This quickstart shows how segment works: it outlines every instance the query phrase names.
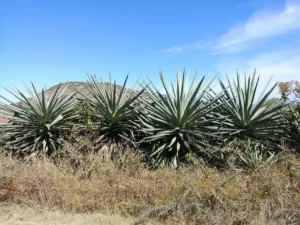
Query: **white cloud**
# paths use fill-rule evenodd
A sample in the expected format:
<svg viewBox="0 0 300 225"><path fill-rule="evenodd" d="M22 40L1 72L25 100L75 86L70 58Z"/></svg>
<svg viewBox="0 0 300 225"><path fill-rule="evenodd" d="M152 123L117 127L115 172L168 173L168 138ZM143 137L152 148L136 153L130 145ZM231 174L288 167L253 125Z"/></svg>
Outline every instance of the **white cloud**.
<svg viewBox="0 0 300 225"><path fill-rule="evenodd" d="M257 74L260 75L260 81L258 89L258 92L261 92L269 80L271 76L273 76L270 83L270 87L276 83L281 81L300 80L300 52L295 51L291 50L285 50L283 51L276 51L268 53L264 53L256 56L252 58L246 59L241 60L237 59L228 60L220 62L217 66L217 69L223 73L227 73L229 77L234 78L236 69L238 69L241 74L252 74L256 68ZM279 97L278 90L277 88L272 95L274 97Z"/></svg>
<svg viewBox="0 0 300 225"><path fill-rule="evenodd" d="M277 82L295 80L299 80L300 76L300 56L293 55L289 57L283 58L279 55L280 53L276 55L267 54L259 56L249 61L247 66L247 71L253 71L257 67L257 71L260 76L260 83L261 85L259 89L260 91L268 81L272 75L272 79L269 85L273 85ZM274 96L279 96L277 88L272 95Z"/></svg>
<svg viewBox="0 0 300 225"><path fill-rule="evenodd" d="M285 81L300 78L300 56L293 56L282 59L280 56L278 57L271 55L261 55L252 60L248 62L248 70L250 69L259 68L260 73L265 74L273 75L274 82L281 81ZM269 58L265 57L269 56Z"/></svg>
<svg viewBox="0 0 300 225"><path fill-rule="evenodd" d="M300 28L300 2L292 1L294 2L287 2L284 9L280 11L261 11L254 14L248 21L243 24L237 25L230 28L228 32L220 37L218 44L216 45L216 49L220 51L237 51L245 47L245 43L249 44L249 42L268 37L279 35L290 31L295 30Z"/></svg>
<svg viewBox="0 0 300 225"><path fill-rule="evenodd" d="M163 50L163 53L176 53L187 50L191 50L206 49L204 48L208 47L209 43L207 42L197 41L191 44L178 46L174 46L168 49Z"/></svg>
<svg viewBox="0 0 300 225"><path fill-rule="evenodd" d="M265 40L269 38L283 34L300 29L300 0L287 0L283 9L279 10L261 10L254 13L246 22L236 25L232 26L225 34L221 35L218 39L209 42L199 41L190 44L174 46L170 48L163 50L163 53L176 53L188 50L196 50L203 49L212 50L211 54L218 54L224 52L238 52L245 49L249 48L252 44L259 40Z"/></svg>
<svg viewBox="0 0 300 225"><path fill-rule="evenodd" d="M182 51L184 48L184 46L174 46L170 48L163 51L163 53L176 53Z"/></svg>

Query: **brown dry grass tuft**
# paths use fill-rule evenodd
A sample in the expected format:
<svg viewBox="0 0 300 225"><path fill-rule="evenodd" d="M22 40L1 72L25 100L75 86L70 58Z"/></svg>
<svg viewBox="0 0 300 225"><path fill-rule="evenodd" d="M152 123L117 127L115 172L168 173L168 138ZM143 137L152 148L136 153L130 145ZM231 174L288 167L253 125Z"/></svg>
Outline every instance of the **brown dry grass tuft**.
<svg viewBox="0 0 300 225"><path fill-rule="evenodd" d="M278 164L274 165L249 173L233 170L221 172L211 168L204 167L184 168L176 170L168 169L160 169L152 171L143 167L136 155L129 154L122 160L114 162L103 162L102 157L95 153L81 154L77 153L67 159L62 159L55 162L48 159L35 159L25 162L6 156L0 156L0 202L6 202L44 210L57 210L61 212L82 213L115 213L122 216L135 217L135 224L145 224L149 222L167 224L228 224L232 225L245 224L300 224L300 160L294 155L286 155L284 160Z"/></svg>
<svg viewBox="0 0 300 225"><path fill-rule="evenodd" d="M16 206L5 206L0 208L0 224L3 225L63 225L92 225L96 224L115 225L115 224L122 225L129 225L134 222L132 218L126 218L116 215L104 215L97 213L88 213L80 214L66 213L59 211L50 211L50 212Z"/></svg>

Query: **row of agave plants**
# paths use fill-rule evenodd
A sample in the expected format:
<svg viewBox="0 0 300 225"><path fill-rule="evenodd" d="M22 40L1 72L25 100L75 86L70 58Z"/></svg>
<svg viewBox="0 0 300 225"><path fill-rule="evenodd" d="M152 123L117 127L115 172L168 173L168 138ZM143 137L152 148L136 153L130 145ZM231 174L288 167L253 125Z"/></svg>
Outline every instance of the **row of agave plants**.
<svg viewBox="0 0 300 225"><path fill-rule="evenodd" d="M127 76L123 85L119 90L115 82L108 85L101 79L99 80L93 76L89 76L87 82L89 94L85 95L79 91L69 95L64 94L67 87L66 83L59 85L51 96L47 95L43 89L40 94L32 83L27 89L31 96L28 97L18 89L5 89L17 99L17 103L1 95L0 109L9 122L3 125L4 137L7 144L6 148L12 152L27 156L43 152L54 156L62 147L70 132L71 128L75 124L87 125L82 118L82 110L78 109L78 104L83 102L90 107L93 117L93 125L97 127L98 142L119 146L132 144L139 146L145 156L150 158L155 165L167 165L176 167L187 160L188 155L198 158L211 154L216 146L220 147L237 140L247 141L251 140L261 146L269 146L264 151L277 152L285 139L291 142L299 140L299 124L294 123L291 125L284 112L290 111L290 107L281 99L266 106L265 103L278 84L268 88L268 83L262 93L258 93L259 76L253 75L241 77L238 72L235 79L225 81L219 80L221 90L218 94L211 88L213 80L207 82L205 77L197 78L197 72L190 82L186 73L178 71L176 77L176 82L169 85L166 81L162 73L160 73L162 88L158 88L150 80L139 85L138 92L126 88ZM298 132L290 132L295 128Z"/></svg>

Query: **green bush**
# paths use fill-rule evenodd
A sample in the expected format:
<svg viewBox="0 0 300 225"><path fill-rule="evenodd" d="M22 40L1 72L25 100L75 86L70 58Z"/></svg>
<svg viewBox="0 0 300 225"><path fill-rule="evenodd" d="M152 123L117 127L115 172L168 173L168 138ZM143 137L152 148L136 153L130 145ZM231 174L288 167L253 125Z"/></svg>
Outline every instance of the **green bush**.
<svg viewBox="0 0 300 225"><path fill-rule="evenodd" d="M81 124L82 124L88 127L92 125L92 124L96 122L95 115L95 113L88 101L84 100L79 100L74 108L75 112L78 113L78 123Z"/></svg>

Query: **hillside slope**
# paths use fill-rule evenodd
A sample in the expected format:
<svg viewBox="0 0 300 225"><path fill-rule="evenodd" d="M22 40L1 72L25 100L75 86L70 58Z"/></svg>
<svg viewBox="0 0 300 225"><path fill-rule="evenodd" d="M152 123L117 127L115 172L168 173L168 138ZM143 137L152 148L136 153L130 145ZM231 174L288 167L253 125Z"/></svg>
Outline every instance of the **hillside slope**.
<svg viewBox="0 0 300 225"><path fill-rule="evenodd" d="M83 98L83 96L85 96L89 98L91 97L89 93L89 86L87 82L67 82L65 83L61 83L61 85L66 85L66 89L64 93L64 95L72 95L74 92L78 94L75 94L76 98ZM46 90L46 96L52 96L59 85L58 83L57 85L55 85ZM2 117L1 118L1 113L0 116L0 123L4 123L8 120ZM117 86L117 93L120 93L122 86L118 85ZM105 83L107 88L110 88L111 85L109 83ZM147 97L147 94L145 93L141 94L145 97Z"/></svg>

